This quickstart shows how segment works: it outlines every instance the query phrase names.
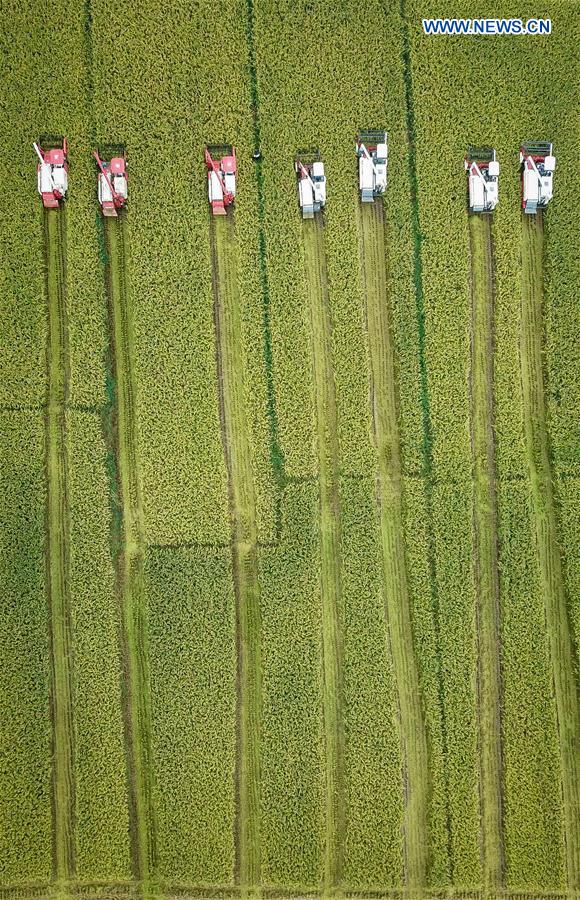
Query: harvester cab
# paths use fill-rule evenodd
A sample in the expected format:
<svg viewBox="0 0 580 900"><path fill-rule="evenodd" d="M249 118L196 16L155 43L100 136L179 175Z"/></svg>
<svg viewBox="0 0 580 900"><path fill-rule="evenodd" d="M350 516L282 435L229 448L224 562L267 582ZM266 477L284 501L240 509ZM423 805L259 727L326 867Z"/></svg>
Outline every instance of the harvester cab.
<svg viewBox="0 0 580 900"><path fill-rule="evenodd" d="M385 192L387 184L388 140L387 132L378 130L362 130L357 133L356 144L356 152L359 162L359 183L361 202L373 202L376 197L381 195Z"/></svg>
<svg viewBox="0 0 580 900"><path fill-rule="evenodd" d="M548 142L525 142L520 149L520 160L522 175L522 208L526 214L535 214L538 209L547 206L553 195L553 175L556 165L556 160L552 153L552 144Z"/></svg>
<svg viewBox="0 0 580 900"><path fill-rule="evenodd" d="M236 179L237 163L235 147L231 145L206 145L205 152L205 160L208 171L208 197L212 210L213 215L226 215L228 207L232 205L235 197L236 189Z"/></svg>
<svg viewBox="0 0 580 900"><path fill-rule="evenodd" d="M324 208L326 201L326 177L323 163L318 150L299 150L295 157L295 169L298 180L298 193L299 205L304 219L311 219Z"/></svg>
<svg viewBox="0 0 580 900"><path fill-rule="evenodd" d="M98 175L98 198L104 217L117 217L119 212L127 206L128 190L127 164L124 146L118 146L107 150L93 151L93 155L96 161L99 170Z"/></svg>
<svg viewBox="0 0 580 900"><path fill-rule="evenodd" d="M46 136L41 138L39 142L34 142L33 146L39 161L37 167L37 181L38 191L41 196L44 208L58 208L66 197L68 186L68 147L66 138Z"/></svg>
<svg viewBox="0 0 580 900"><path fill-rule="evenodd" d="M496 149L470 147L464 162L465 170L468 174L469 211L473 213L487 213L493 211L498 202L499 163L496 159Z"/></svg>

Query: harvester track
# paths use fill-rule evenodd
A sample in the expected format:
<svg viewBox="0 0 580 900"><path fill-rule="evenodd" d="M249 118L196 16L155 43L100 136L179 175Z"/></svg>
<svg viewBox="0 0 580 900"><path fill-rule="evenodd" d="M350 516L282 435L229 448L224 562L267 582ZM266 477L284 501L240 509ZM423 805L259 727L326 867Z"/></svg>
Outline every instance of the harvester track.
<svg viewBox="0 0 580 900"><path fill-rule="evenodd" d="M45 439L47 494L46 521L46 571L50 637L52 750L53 877L61 886L75 874L75 812L73 650L69 588L69 514L66 405L68 399L69 365L66 301L66 215L64 209L44 211L44 226L46 269L46 293L48 310L47 363L48 377L45 416Z"/></svg>
<svg viewBox="0 0 580 900"><path fill-rule="evenodd" d="M471 215L469 221L471 256L471 363L470 382L471 404L471 442L474 484L473 513L473 553L477 608L479 749L483 876L486 889L492 891L502 889L504 878L501 696L502 696L498 543L493 405L493 360L494 274L491 220L489 216Z"/></svg>
<svg viewBox="0 0 580 900"><path fill-rule="evenodd" d="M542 359L543 349L543 221L541 212L536 215L523 215L522 230L522 293L520 339L520 359L526 445L535 523L537 550L555 690L559 736L568 885L570 891L580 890L580 714L574 650L570 630L558 533L556 502L550 458Z"/></svg>
<svg viewBox="0 0 580 900"><path fill-rule="evenodd" d="M339 452L336 401L332 361L330 312L322 219L318 214L314 221L307 221L303 223L306 281L310 305L312 362L314 379L319 472L323 677L323 694L326 759L326 841L324 886L329 895L338 889L342 880L345 824L343 690L341 625L341 538L339 484Z"/></svg>
<svg viewBox="0 0 580 900"><path fill-rule="evenodd" d="M112 372L115 385L112 430L116 466L114 492L119 514L118 534L114 535L116 546L116 576L120 613L120 639L123 679L124 723L130 805L130 822L133 875L142 883L142 896L150 896L154 893L151 882L155 865L155 819L153 805L150 696L147 651L147 625L143 575L145 549L143 511L141 496L138 461L136 402L133 366L133 352L132 313L127 280L126 223L123 217L104 221L107 258L107 284Z"/></svg>
<svg viewBox="0 0 580 900"><path fill-rule="evenodd" d="M237 279L237 254L233 215L231 210L226 217L213 218L211 223L212 267L220 411L224 451L227 466L232 537L232 559L236 600L237 660L237 745L236 778L237 810L236 835L236 878L243 897L260 895L260 742L261 696L260 595L258 575L258 551L255 490L253 476L250 433L245 410L243 373L244 367L239 289Z"/></svg>
<svg viewBox="0 0 580 900"><path fill-rule="evenodd" d="M404 832L405 848L405 879L407 888L418 891L424 886L427 872L427 806L429 787L428 747L412 628L404 537L402 468L395 382L395 364L392 340L385 254L384 213L382 201L378 200L371 204L362 204L360 210L361 232L361 262L370 360L372 421L377 454L378 499L383 561L385 607L398 700L405 792Z"/></svg>

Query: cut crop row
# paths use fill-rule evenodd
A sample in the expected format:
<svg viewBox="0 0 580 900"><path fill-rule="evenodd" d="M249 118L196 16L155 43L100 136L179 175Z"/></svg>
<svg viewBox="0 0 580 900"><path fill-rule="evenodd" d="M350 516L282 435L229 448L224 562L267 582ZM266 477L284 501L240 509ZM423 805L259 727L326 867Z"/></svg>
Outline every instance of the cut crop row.
<svg viewBox="0 0 580 900"><path fill-rule="evenodd" d="M144 549L144 525L137 426L137 396L134 366L134 320L132 296L129 286L126 220L117 218L105 222L106 264L103 273L107 283L110 351L110 377L113 388L111 402L106 423L113 466L110 481L112 516L112 544L119 609L119 644L123 670L123 707L129 792L129 806L132 860L132 871L147 887L151 877L155 859L155 835L152 799L150 690L148 670L147 620L143 584Z"/></svg>
<svg viewBox="0 0 580 900"><path fill-rule="evenodd" d="M488 890L499 890L503 885L504 871L501 725L501 676L500 611L493 394L494 266L490 217L470 214L469 225L471 268L471 310L470 423L473 477L473 569L476 593L477 667L481 823L483 879Z"/></svg>
<svg viewBox="0 0 580 900"><path fill-rule="evenodd" d="M107 452L99 419L91 414L70 412L67 416L67 429L69 437L70 577L71 611L74 648L74 686L76 814L76 873L80 879L128 878L131 873L129 834L128 794L123 729L120 656L118 635L120 616L111 555L111 515L106 462Z"/></svg>

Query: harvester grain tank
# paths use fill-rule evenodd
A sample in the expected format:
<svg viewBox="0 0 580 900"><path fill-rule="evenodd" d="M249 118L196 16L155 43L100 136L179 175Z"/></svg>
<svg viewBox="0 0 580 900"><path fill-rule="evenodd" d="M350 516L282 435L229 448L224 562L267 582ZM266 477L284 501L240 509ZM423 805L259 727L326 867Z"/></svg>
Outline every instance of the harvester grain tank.
<svg viewBox="0 0 580 900"><path fill-rule="evenodd" d="M37 182L38 190L45 208L58 208L66 197L68 186L68 147L66 138L47 138L42 139L39 143L34 142L33 146L39 160L37 168ZM45 143L45 149L41 146Z"/></svg>
<svg viewBox="0 0 580 900"><path fill-rule="evenodd" d="M552 143L546 142L526 142L520 148L520 160L522 176L522 208L526 214L534 214L539 209L546 207L552 198L553 194L553 175L556 165L556 160L552 153Z"/></svg>
<svg viewBox="0 0 580 900"><path fill-rule="evenodd" d="M480 148L470 147L464 161L465 170L468 174L469 211L473 213L487 213L493 211L498 202L498 187L500 167L496 157L496 151L492 148Z"/></svg>
<svg viewBox="0 0 580 900"><path fill-rule="evenodd" d="M236 191L236 179L237 163L235 147L231 145L206 145L205 152L205 160L208 171L208 197L212 210L213 215L226 215L228 207L233 204Z"/></svg>
<svg viewBox="0 0 580 900"><path fill-rule="evenodd" d="M388 140L387 132L378 130L360 130L356 139L356 151L359 162L359 183L361 202L373 202L376 197L381 195L385 192L387 184Z"/></svg>
<svg viewBox="0 0 580 900"><path fill-rule="evenodd" d="M123 147L118 147L108 153L109 159L105 160L101 158L99 151L92 151L99 169L98 176L98 197L102 212L105 217L117 217L118 213L127 206L128 194L128 181L126 155Z"/></svg>
<svg viewBox="0 0 580 900"><path fill-rule="evenodd" d="M324 208L326 201L326 179L324 166L318 150L299 150L296 155L294 164L298 180L298 193L299 205L304 219L311 219Z"/></svg>

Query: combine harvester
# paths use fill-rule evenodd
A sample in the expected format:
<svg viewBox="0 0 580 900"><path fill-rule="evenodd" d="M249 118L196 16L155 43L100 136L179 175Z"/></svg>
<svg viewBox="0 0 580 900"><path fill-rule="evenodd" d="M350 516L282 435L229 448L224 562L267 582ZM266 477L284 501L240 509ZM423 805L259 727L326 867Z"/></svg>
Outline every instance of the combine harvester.
<svg viewBox="0 0 580 900"><path fill-rule="evenodd" d="M236 191L236 179L237 163L235 147L231 145L205 145L205 161L208 171L208 197L213 215L226 215L229 207L233 204Z"/></svg>
<svg viewBox="0 0 580 900"><path fill-rule="evenodd" d="M117 217L119 212L126 208L128 196L128 181L126 156L124 147L111 148L110 154L116 151L119 155L106 154L110 157L108 161L104 161L99 154L99 150L92 152L99 168L98 181L98 197L102 212L104 217Z"/></svg>
<svg viewBox="0 0 580 900"><path fill-rule="evenodd" d="M556 160L552 153L552 143L546 142L526 142L520 148L520 161L522 176L522 208L526 214L533 214L547 206L553 195L553 175L556 165Z"/></svg>
<svg viewBox="0 0 580 900"><path fill-rule="evenodd" d="M324 207L326 202L326 180L324 164L321 160L319 151L300 150L296 153L294 166L298 179L298 193L299 205L302 212L303 219L313 219L316 213L320 212Z"/></svg>
<svg viewBox="0 0 580 900"><path fill-rule="evenodd" d="M359 160L359 183L361 202L366 203L371 203L385 192L387 184L388 140L387 132L378 130L360 130L356 139L356 153Z"/></svg>
<svg viewBox="0 0 580 900"><path fill-rule="evenodd" d="M37 176L38 191L41 196L44 208L57 210L66 198L68 187L68 147L66 138L56 138L46 137L38 143L34 142L33 146L38 157ZM49 148L44 150L40 143L51 144Z"/></svg>
<svg viewBox="0 0 580 900"><path fill-rule="evenodd" d="M500 168L499 163L496 159L496 150L491 148L478 148L470 147L463 166L468 174L469 212L474 213L488 213L494 210L498 202L498 185Z"/></svg>

